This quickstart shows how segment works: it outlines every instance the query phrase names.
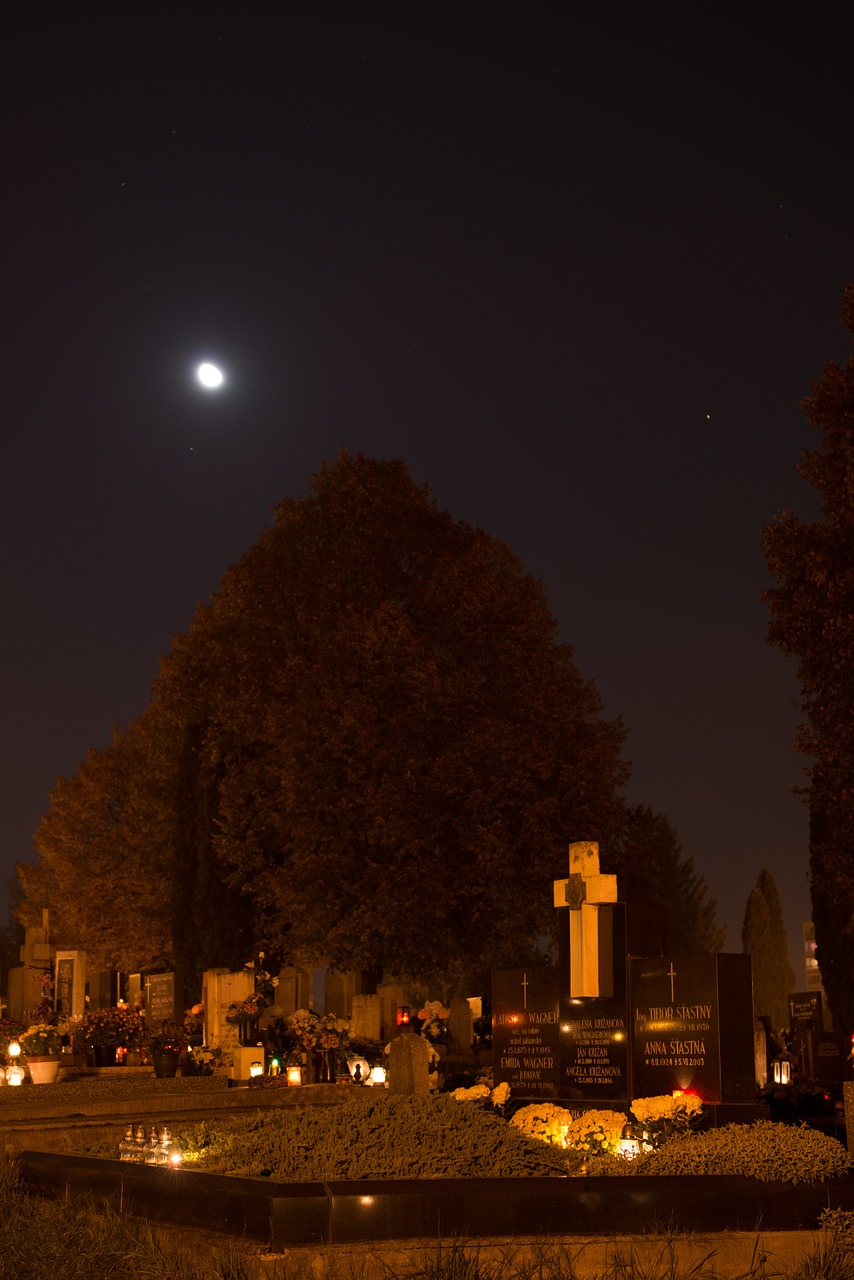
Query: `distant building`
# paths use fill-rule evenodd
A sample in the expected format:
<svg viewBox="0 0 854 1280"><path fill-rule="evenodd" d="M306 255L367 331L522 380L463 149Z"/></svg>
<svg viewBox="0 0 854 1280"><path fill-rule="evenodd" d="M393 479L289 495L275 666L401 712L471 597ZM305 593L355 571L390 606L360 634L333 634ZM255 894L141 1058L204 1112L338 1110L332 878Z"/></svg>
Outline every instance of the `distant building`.
<svg viewBox="0 0 854 1280"><path fill-rule="evenodd" d="M827 1005L820 968L816 959L816 952L815 931L813 921L802 921L805 984L804 991L811 993L820 993L825 1019L825 1024L830 1027L832 1023Z"/></svg>

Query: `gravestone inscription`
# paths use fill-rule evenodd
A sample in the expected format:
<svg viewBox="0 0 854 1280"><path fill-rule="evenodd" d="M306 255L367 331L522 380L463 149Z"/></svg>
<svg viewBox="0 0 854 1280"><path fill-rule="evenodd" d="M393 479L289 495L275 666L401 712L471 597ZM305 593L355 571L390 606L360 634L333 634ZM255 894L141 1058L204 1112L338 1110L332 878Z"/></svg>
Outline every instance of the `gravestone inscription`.
<svg viewBox="0 0 854 1280"><path fill-rule="evenodd" d="M57 951L55 958L55 1007L58 1014L63 1017L82 1017L85 1011L86 958L84 952L77 950Z"/></svg>
<svg viewBox="0 0 854 1280"><path fill-rule="evenodd" d="M820 992L799 992L789 994L788 1003L790 1026L792 1030L810 1031L814 1030L823 1031L824 1027L822 998Z"/></svg>
<svg viewBox="0 0 854 1280"><path fill-rule="evenodd" d="M493 1065L495 1083L508 1083L516 1097L553 1098L560 1095L560 1036L557 971L553 968L534 967L527 969L504 970L493 973Z"/></svg>
<svg viewBox="0 0 854 1280"><path fill-rule="evenodd" d="M184 1009L179 980L175 972L146 973L144 981L146 1019L150 1025L164 1021L182 1021Z"/></svg>
<svg viewBox="0 0 854 1280"><path fill-rule="evenodd" d="M561 1096L570 1099L625 1099L627 1095L627 1039L625 1002L611 998L572 1002L561 1019Z"/></svg>
<svg viewBox="0 0 854 1280"><path fill-rule="evenodd" d="M755 1100L756 1085L753 1043L752 982L749 955L717 955L632 959L629 966L633 1014L632 1092L635 1097L667 1094L679 1089L696 1093L707 1102L746 1102Z"/></svg>

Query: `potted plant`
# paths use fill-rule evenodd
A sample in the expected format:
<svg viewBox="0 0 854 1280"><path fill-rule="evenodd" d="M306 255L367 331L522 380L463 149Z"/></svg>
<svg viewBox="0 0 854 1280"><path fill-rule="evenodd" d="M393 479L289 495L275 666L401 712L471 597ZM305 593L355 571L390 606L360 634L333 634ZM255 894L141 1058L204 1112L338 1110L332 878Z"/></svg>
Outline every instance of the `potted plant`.
<svg viewBox="0 0 854 1280"><path fill-rule="evenodd" d="M144 1025L140 1015L126 1007L118 1007L87 1011L82 1018L77 1035L92 1053L96 1066L116 1066L116 1050L121 1047L127 1049L138 1047L142 1040Z"/></svg>
<svg viewBox="0 0 854 1280"><path fill-rule="evenodd" d="M57 1026L50 1023L41 1022L32 1024L20 1038L21 1047L26 1059L32 1081L36 1084L55 1082L60 1064L61 1042L61 1034Z"/></svg>
<svg viewBox="0 0 854 1280"><path fill-rule="evenodd" d="M184 1026L171 1020L167 1019L146 1027L143 1042L147 1048L153 1065L156 1077L160 1078L175 1077L182 1053L188 1049L188 1040Z"/></svg>

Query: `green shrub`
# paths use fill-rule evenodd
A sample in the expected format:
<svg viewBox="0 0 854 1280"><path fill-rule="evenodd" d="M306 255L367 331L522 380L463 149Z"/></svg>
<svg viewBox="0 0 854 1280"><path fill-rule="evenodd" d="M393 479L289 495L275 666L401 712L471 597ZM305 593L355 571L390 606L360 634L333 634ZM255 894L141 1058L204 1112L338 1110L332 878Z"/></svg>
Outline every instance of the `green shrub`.
<svg viewBox="0 0 854 1280"><path fill-rule="evenodd" d="M176 1135L188 1166L211 1172L245 1176L267 1176L283 1182L370 1178L517 1177L566 1175L572 1166L563 1150L525 1136L493 1112L440 1095L424 1098L384 1097L332 1108L311 1107L264 1111L223 1126L205 1125Z"/></svg>
<svg viewBox="0 0 854 1280"><path fill-rule="evenodd" d="M851 1167L846 1149L835 1139L812 1129L759 1121L751 1125L734 1124L697 1134L690 1133L672 1138L660 1149L633 1161L632 1172L641 1175L744 1175L767 1181L810 1182L840 1175Z"/></svg>

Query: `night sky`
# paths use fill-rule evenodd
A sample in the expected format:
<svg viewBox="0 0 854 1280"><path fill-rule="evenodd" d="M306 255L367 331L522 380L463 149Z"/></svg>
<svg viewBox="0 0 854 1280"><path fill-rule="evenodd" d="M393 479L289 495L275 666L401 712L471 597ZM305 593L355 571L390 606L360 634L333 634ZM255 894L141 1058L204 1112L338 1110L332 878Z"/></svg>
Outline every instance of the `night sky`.
<svg viewBox="0 0 854 1280"><path fill-rule="evenodd" d="M564 641L629 731L630 797L667 814L717 900L731 950L739 950L743 908L760 866L772 870L781 892L794 957L809 908L806 810L789 790L804 774L790 743L796 722L794 665L767 646L761 526L784 506L811 515L814 497L795 472L800 453L815 442L798 405L828 360L846 361L851 345L837 317L844 282L854 279L851 5L816 5L788 17L777 7L479 4L258 4L22 6L5 24L3 382L0 877L32 854L32 837L54 782L143 710L160 659L285 496L303 496L315 470L345 449L401 459L451 513L504 540L544 583ZM206 393L192 379L200 359L220 362L227 382ZM566 874L566 847L555 848L555 875Z"/></svg>

